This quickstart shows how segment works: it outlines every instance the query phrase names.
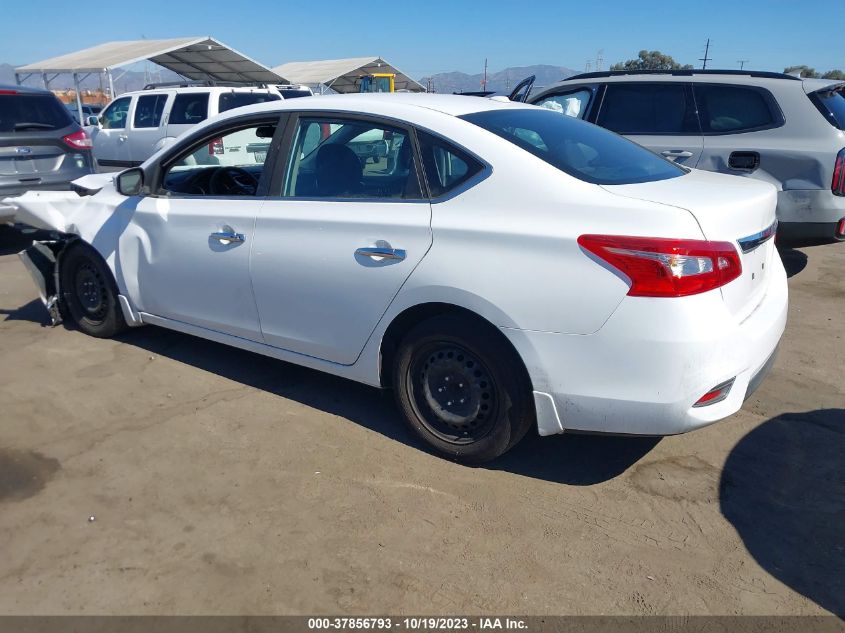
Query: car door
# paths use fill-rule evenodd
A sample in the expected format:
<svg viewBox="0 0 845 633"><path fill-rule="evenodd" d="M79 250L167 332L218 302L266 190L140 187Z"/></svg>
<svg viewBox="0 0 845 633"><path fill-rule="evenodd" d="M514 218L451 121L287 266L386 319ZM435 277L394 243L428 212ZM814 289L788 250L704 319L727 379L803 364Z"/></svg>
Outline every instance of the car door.
<svg viewBox="0 0 845 633"><path fill-rule="evenodd" d="M601 126L623 135L672 161L695 168L701 156L703 141L691 88L687 82L608 82L606 86L596 123Z"/></svg>
<svg viewBox="0 0 845 633"><path fill-rule="evenodd" d="M132 96L127 96L116 99L105 109L100 117L100 126L93 130L92 138L93 146L93 153L98 165L108 171L122 170L132 165L127 130Z"/></svg>
<svg viewBox="0 0 845 633"><path fill-rule="evenodd" d="M175 138L189 130L194 126L208 118L209 106L209 92L192 92L176 93L167 118L167 136Z"/></svg>
<svg viewBox="0 0 845 633"><path fill-rule="evenodd" d="M166 128L163 115L169 97L168 93L154 93L152 94L142 94L137 97L131 120L131 124L127 135L131 161L136 165L140 164L148 158L155 152L156 144L165 137Z"/></svg>
<svg viewBox="0 0 845 633"><path fill-rule="evenodd" d="M412 132L407 128L365 117L301 115L288 125L286 159L278 163L274 193L262 208L257 220L252 252L252 281L265 342L277 347L342 364L353 364L388 305L431 246L431 207L422 192Z"/></svg>
<svg viewBox="0 0 845 633"><path fill-rule="evenodd" d="M153 179L153 194L141 199L133 215L134 228L140 236L135 263L128 262L126 267L136 269L140 309L149 314L251 340L261 341L260 327L249 274L249 255L253 239L255 219L265 199L266 188L264 167L278 122L278 114L259 117L242 117L215 128L170 153ZM252 153L246 149L245 137L252 138Z"/></svg>

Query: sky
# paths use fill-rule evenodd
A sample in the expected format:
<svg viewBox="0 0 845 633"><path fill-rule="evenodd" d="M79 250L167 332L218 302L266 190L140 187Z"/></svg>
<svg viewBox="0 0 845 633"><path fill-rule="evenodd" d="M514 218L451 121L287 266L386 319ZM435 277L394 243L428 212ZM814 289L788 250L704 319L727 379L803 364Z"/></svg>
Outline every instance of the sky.
<svg viewBox="0 0 845 633"><path fill-rule="evenodd" d="M292 2L265 0L156 0L79 3L62 0L2 0L3 36L0 40L0 62L22 65L110 41L209 35L270 67L287 62L373 55L382 57L414 78L456 70L472 74L482 72L486 57L491 71L535 64L559 65L582 71L601 49L606 65L635 57L639 49L660 50L679 61L700 67L706 39L711 38L710 68L739 68L738 60L747 60L745 68L779 71L790 65L805 64L822 71L845 67L845 47L842 43L842 4L835 0L781 0L625 2L617 1L452 0L384 1L324 0Z"/></svg>

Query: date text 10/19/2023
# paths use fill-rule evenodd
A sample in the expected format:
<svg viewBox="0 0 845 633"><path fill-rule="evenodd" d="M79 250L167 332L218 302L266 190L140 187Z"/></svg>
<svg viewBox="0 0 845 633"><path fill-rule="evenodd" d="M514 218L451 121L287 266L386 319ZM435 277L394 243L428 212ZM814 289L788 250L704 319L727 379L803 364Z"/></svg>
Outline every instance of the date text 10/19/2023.
<svg viewBox="0 0 845 633"><path fill-rule="evenodd" d="M394 629L423 630L524 630L528 628L527 624L524 619L505 617L477 617L473 618L459 617L404 617L400 618L380 617L316 617L308 619L308 629L313 630L389 630Z"/></svg>

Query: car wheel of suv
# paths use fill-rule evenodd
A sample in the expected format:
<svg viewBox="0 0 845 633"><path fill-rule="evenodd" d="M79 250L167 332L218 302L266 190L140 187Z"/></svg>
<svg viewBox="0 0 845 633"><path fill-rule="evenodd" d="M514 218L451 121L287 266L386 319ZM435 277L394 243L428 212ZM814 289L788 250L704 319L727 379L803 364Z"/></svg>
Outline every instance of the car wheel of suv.
<svg viewBox="0 0 845 633"><path fill-rule="evenodd" d="M124 330L127 326L118 302L118 291L110 270L97 252L89 246L79 243L69 247L61 258L60 281L62 292L68 311L80 330L92 336L103 338L111 337Z"/></svg>
<svg viewBox="0 0 845 633"><path fill-rule="evenodd" d="M459 315L442 315L422 322L409 331L400 344L394 362L393 383L398 404L412 430L431 447L440 453L466 463L479 463L498 457L522 439L535 420L530 387L522 369L521 361L497 332Z"/></svg>

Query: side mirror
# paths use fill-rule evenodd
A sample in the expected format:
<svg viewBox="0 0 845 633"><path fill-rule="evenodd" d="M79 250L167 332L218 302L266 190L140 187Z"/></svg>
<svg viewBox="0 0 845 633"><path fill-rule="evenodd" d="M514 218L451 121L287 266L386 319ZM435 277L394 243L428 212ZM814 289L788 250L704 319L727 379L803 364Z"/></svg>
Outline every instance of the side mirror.
<svg viewBox="0 0 845 633"><path fill-rule="evenodd" d="M137 196L141 194L144 182L144 174L143 169L137 168L131 168L120 173L116 178L116 188L119 193L125 196Z"/></svg>
<svg viewBox="0 0 845 633"><path fill-rule="evenodd" d="M99 126L100 122L98 116L94 115L89 115L86 119L86 125L91 126Z"/></svg>

